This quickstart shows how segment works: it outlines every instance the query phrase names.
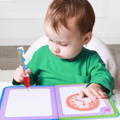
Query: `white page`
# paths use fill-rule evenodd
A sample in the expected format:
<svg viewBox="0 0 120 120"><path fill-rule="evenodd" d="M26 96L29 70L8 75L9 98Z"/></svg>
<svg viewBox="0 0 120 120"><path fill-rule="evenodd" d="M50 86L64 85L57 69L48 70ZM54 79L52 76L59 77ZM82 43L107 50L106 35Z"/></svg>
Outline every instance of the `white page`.
<svg viewBox="0 0 120 120"><path fill-rule="evenodd" d="M30 90L24 89L16 89L10 90L10 93L8 97L8 100L6 108L5 116L8 117L18 117L22 116L23 117L27 116L31 117L38 116L51 116L52 114L52 107L51 100L50 89L44 89L40 88L42 89L28 89Z"/></svg>
<svg viewBox="0 0 120 120"><path fill-rule="evenodd" d="M85 111L81 111L70 108L66 103L66 99L69 98L67 97L73 94L79 93L82 88L83 87L78 86L80 87L62 87L58 90L60 90L60 95L62 107L63 113L64 114L69 115L67 114L72 115L76 114L80 114L84 113L82 114L91 113L98 113L102 107L105 107L105 104L103 100L101 98L99 102L101 103L100 104L96 109Z"/></svg>

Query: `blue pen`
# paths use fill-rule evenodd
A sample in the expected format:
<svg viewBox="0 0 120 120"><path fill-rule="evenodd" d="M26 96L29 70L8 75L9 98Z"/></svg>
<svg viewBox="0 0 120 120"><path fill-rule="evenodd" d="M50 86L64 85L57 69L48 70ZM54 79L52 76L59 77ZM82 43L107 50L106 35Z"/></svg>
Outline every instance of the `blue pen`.
<svg viewBox="0 0 120 120"><path fill-rule="evenodd" d="M25 62L26 62L25 57L24 51L23 47L18 47L17 50L18 48L18 53L20 57L21 61L22 62L24 71L27 69L27 66ZM30 79L28 73L24 78L24 84L26 87L27 88L31 87L30 86Z"/></svg>
<svg viewBox="0 0 120 120"><path fill-rule="evenodd" d="M27 68L25 61L26 62L24 55L25 55L24 52L24 51L23 47L18 47L18 49L17 47L18 51L21 61L23 65L24 70L28 69Z"/></svg>

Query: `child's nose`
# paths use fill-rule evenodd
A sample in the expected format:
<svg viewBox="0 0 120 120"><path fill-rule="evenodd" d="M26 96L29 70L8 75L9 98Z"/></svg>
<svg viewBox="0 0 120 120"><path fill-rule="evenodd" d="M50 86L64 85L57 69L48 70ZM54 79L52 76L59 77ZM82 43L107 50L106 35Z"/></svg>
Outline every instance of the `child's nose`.
<svg viewBox="0 0 120 120"><path fill-rule="evenodd" d="M58 46L56 44L54 47L54 52L56 53L60 53L60 50Z"/></svg>

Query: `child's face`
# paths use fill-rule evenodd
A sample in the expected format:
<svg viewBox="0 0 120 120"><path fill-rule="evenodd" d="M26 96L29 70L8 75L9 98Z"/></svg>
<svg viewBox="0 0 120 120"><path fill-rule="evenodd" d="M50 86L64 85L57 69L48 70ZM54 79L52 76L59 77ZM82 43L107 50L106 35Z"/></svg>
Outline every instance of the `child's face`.
<svg viewBox="0 0 120 120"><path fill-rule="evenodd" d="M80 30L74 25L73 20L69 20L68 23L68 27L70 28L69 30L62 25L60 25L59 32L57 32L51 27L49 23L46 22L45 25L45 32L47 36L49 39L49 44L48 42L49 48L54 55L63 59L71 59L78 55L80 52L84 44L86 44L87 38L86 40L86 35L84 35L84 36L80 34Z"/></svg>

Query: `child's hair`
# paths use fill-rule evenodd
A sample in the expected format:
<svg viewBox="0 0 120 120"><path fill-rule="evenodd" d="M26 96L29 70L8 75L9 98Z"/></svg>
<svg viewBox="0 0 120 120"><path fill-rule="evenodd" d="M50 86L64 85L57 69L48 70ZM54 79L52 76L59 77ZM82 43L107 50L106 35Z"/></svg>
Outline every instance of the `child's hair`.
<svg viewBox="0 0 120 120"><path fill-rule="evenodd" d="M88 1L89 0L53 0L53 1L50 5L47 12L45 20L50 23L55 31L58 32L59 28L59 24L60 24L64 25L68 30L67 20L72 18L75 17L76 23L76 24L78 27L81 33L84 34L88 32L92 32L93 27L95 22L95 16L94 11L92 7Z"/></svg>

